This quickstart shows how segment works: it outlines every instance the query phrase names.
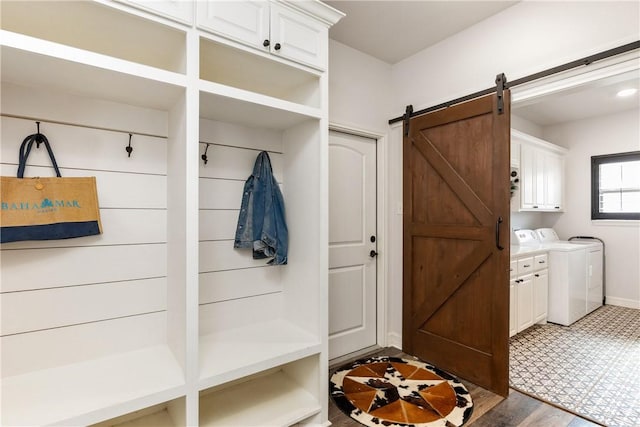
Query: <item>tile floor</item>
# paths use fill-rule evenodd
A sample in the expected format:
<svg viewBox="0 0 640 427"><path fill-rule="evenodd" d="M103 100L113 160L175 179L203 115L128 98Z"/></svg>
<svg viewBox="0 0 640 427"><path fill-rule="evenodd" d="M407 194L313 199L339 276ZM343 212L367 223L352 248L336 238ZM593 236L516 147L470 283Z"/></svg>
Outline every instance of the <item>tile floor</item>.
<svg viewBox="0 0 640 427"><path fill-rule="evenodd" d="M535 325L510 339L510 385L517 390L530 394L611 427L640 427L640 310L614 306L604 306L568 327L553 324Z"/></svg>

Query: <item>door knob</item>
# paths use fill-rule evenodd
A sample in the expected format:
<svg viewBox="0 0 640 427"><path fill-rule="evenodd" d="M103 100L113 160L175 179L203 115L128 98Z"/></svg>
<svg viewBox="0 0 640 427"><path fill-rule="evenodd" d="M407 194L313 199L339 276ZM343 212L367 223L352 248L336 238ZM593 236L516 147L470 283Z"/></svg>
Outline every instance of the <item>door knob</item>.
<svg viewBox="0 0 640 427"><path fill-rule="evenodd" d="M277 51L281 49L281 45L280 43L276 43L274 46L274 49Z"/></svg>
<svg viewBox="0 0 640 427"><path fill-rule="evenodd" d="M263 46L266 47L268 47L270 45L270 41L267 39L266 38L263 42Z"/></svg>
<svg viewBox="0 0 640 427"><path fill-rule="evenodd" d="M377 256L378 254L375 250L371 250L369 254L370 257L373 258Z"/></svg>

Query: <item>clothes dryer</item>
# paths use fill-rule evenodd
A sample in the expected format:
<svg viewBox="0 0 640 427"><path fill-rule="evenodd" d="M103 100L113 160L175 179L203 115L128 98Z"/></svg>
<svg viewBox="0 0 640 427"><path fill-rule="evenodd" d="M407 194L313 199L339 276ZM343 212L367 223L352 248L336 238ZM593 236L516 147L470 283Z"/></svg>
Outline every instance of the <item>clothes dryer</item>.
<svg viewBox="0 0 640 427"><path fill-rule="evenodd" d="M541 244L548 244L552 245L561 244L571 244L582 245L586 250L585 256L586 260L585 266L586 270L586 315L603 305L604 279L603 275L604 271L604 246L599 240L578 238L568 241L561 240L553 228L540 228L535 231Z"/></svg>

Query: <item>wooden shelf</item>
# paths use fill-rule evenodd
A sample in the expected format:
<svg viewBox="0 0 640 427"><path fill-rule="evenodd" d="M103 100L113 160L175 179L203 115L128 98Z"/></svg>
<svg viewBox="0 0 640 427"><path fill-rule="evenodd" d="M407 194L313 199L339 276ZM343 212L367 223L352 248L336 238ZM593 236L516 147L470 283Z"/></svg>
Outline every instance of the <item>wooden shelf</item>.
<svg viewBox="0 0 640 427"><path fill-rule="evenodd" d="M200 400L200 426L290 426L320 412L321 408L321 403L308 392L287 376L282 370L252 379L230 387L204 394Z"/></svg>
<svg viewBox="0 0 640 427"><path fill-rule="evenodd" d="M167 346L157 346L149 348L15 376L2 378L2 425L87 425L183 396L185 392L183 373Z"/></svg>
<svg viewBox="0 0 640 427"><path fill-rule="evenodd" d="M40 88L139 106L162 110L169 110L184 92L186 81L185 75L100 54L0 29L1 63L2 81L28 87Z"/></svg>
<svg viewBox="0 0 640 427"><path fill-rule="evenodd" d="M207 335L200 338L200 390L231 381L321 352L321 339L284 320L279 319Z"/></svg>

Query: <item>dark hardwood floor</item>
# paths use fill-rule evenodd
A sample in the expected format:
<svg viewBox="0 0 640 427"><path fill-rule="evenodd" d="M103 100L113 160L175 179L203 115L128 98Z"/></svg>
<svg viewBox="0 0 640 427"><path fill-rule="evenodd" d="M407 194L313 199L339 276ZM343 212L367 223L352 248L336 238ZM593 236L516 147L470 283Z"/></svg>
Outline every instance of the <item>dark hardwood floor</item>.
<svg viewBox="0 0 640 427"><path fill-rule="evenodd" d="M473 400L474 406L473 414L467 424L477 427L590 427L599 425L571 413L512 389L506 399L482 388L468 382L462 381L469 391ZM329 419L333 427L357 427L363 425L344 414L334 403L329 397ZM387 348L356 357L353 360L368 356L393 356L409 358L413 357L395 348ZM332 372L351 361L347 360L330 365L330 371Z"/></svg>

